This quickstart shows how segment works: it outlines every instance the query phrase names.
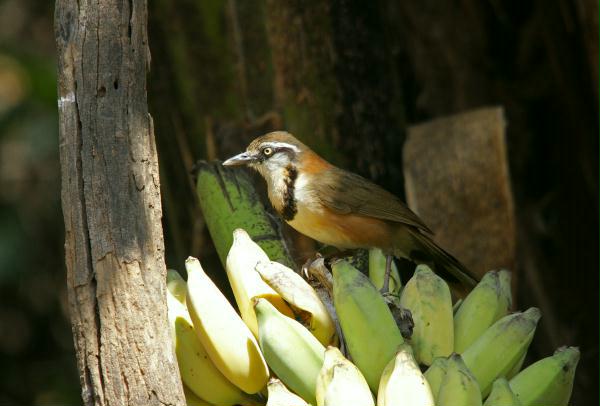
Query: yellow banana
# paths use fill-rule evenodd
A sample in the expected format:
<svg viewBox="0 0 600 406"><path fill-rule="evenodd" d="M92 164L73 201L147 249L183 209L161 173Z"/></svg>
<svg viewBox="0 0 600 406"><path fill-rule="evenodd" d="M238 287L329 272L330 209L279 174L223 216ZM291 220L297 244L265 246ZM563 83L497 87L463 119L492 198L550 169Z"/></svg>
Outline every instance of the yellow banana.
<svg viewBox="0 0 600 406"><path fill-rule="evenodd" d="M465 363L477 380L484 397L490 392L492 383L499 377L506 375L525 354L534 335L537 323L541 315L539 309L531 308L524 312L507 315L499 320L490 327L468 348L463 352L462 356Z"/></svg>
<svg viewBox="0 0 600 406"><path fill-rule="evenodd" d="M311 406L301 398L288 390L285 386L279 379L275 378L271 378L268 383L267 387L268 391L268 397L266 406Z"/></svg>
<svg viewBox="0 0 600 406"><path fill-rule="evenodd" d="M259 298L254 301L258 325L260 346L268 364L282 382L309 403L315 404L316 380L323 363L325 349L319 341L303 326L298 322L281 314L270 302L263 298Z"/></svg>
<svg viewBox="0 0 600 406"><path fill-rule="evenodd" d="M426 265L418 265L414 274L402 291L400 299L401 306L411 311L414 324L413 334L411 338L411 342L417 362L426 365L430 365L435 357L447 357L452 353L454 346L454 326L451 296L449 288L445 281L438 276Z"/></svg>
<svg viewBox="0 0 600 406"><path fill-rule="evenodd" d="M268 368L255 338L231 305L204 271L196 258L189 257L185 263L188 274L186 303L193 323L194 329L210 358L222 374L233 383L247 393L257 393L266 385L269 375Z"/></svg>
<svg viewBox="0 0 600 406"><path fill-rule="evenodd" d="M377 392L381 375L386 365L393 357L399 345L403 343L403 338L389 309L380 293L365 275L345 261L336 261L332 266L333 278L333 291L334 303L348 349L353 361L365 377L372 391Z"/></svg>
<svg viewBox="0 0 600 406"><path fill-rule="evenodd" d="M563 406L567 405L571 396L575 371L580 355L578 348L574 347L562 347L557 350L553 356L545 358L531 365L522 371L512 379L510 381L511 388L520 401L523 406L540 406L542 405Z"/></svg>
<svg viewBox="0 0 600 406"><path fill-rule="evenodd" d="M211 403L207 402L199 397L190 389L185 385L183 387L185 396L186 404L188 406L213 406Z"/></svg>
<svg viewBox="0 0 600 406"><path fill-rule="evenodd" d="M505 377L501 377L494 381L490 395L488 397L484 403L484 406L523 406L519 400L516 395L512 391L508 382Z"/></svg>
<svg viewBox="0 0 600 406"><path fill-rule="evenodd" d="M294 318L294 314L278 293L265 283L255 271L256 265L261 262L269 262L268 256L250 237L244 229L236 229L233 233L233 242L226 260L226 272L236 300L240 313L241 317L252 332L258 338L258 331L256 317L253 307L252 299L256 297L264 298L268 300L281 312L289 317Z"/></svg>
<svg viewBox="0 0 600 406"><path fill-rule="evenodd" d="M428 382L432 392L434 398L437 402L440 387L443 380L445 376L448 362L448 359L444 357L436 357L433 361L430 367L425 371L424 375Z"/></svg>
<svg viewBox="0 0 600 406"><path fill-rule="evenodd" d="M456 354L452 354L448 360L446 373L440 387L436 405L439 406L482 406L482 400L480 390L477 382L463 361L460 355Z"/></svg>
<svg viewBox="0 0 600 406"><path fill-rule="evenodd" d="M276 262L268 261L270 262L261 262L256 265L256 270L267 284L273 289L291 306L295 313L302 323L324 346L336 343L335 325L327 309L312 286L311 286L298 274L291 269L283 265Z"/></svg>
<svg viewBox="0 0 600 406"><path fill-rule="evenodd" d="M504 270L499 271L491 271L485 274L479 283L468 295L464 300L458 309L454 317L454 352L461 353L467 348L489 327L495 322L506 315L512 306L512 302L510 282L510 272Z"/></svg>
<svg viewBox="0 0 600 406"><path fill-rule="evenodd" d="M386 257L380 249L376 248L371 248L369 251L369 260L368 264L369 274L369 278L375 287L379 290L383 289L385 271L386 269ZM389 292L395 295L399 295L402 285L398 270L395 263L392 261L389 283Z"/></svg>
<svg viewBox="0 0 600 406"><path fill-rule="evenodd" d="M317 406L375 406L374 400L368 385L364 377L355 365L345 358L338 348L329 345L325 352L324 362L316 381L316 394Z"/></svg>
<svg viewBox="0 0 600 406"><path fill-rule="evenodd" d="M434 397L428 382L422 373L413 356L411 347L406 343L401 345L396 355L384 369L378 391L377 398L377 406L401 406L405 405L416 406L434 406Z"/></svg>
<svg viewBox="0 0 600 406"><path fill-rule="evenodd" d="M223 406L236 405L248 400L248 396L226 378L216 367L210 359L206 351L195 333L192 321L184 304L180 303L170 289L167 292L168 316L173 338L173 344L182 380L196 395L209 402ZM170 287L186 288L184 280L180 279Z"/></svg>

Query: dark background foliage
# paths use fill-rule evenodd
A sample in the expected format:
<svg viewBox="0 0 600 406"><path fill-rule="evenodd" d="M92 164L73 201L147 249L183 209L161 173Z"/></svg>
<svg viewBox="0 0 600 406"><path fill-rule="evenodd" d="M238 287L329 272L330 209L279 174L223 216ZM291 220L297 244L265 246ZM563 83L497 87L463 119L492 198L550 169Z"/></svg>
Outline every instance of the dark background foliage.
<svg viewBox="0 0 600 406"><path fill-rule="evenodd" d="M502 105L506 110L508 151L518 228L517 307L542 306L546 309L531 350L531 360L547 356L559 345L579 345L582 354L573 395L573 405L598 404L598 3L583 0L477 1L449 2L430 0L416 2L340 0L317 1L159 0L149 2L150 42L153 59L149 90L161 165L168 265L179 268L187 254L199 256L217 272L219 266L195 201L189 172L195 159L225 157L239 150L252 137L273 128L289 128L333 162L372 178L399 195L403 195L401 150L408 125L483 106ZM53 21L53 2L32 0L0 0L0 405L80 404L79 386L66 305L62 217L60 199Z"/></svg>

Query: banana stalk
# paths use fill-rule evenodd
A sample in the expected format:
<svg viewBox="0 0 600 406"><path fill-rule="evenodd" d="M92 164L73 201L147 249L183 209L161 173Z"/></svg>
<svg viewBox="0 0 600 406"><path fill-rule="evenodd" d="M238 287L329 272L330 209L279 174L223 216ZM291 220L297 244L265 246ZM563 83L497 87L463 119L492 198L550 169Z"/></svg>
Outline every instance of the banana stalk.
<svg viewBox="0 0 600 406"><path fill-rule="evenodd" d="M454 346L454 327L452 305L450 290L445 281L438 276L426 265L418 265L414 274L403 289L400 299L401 307L411 310L414 325L413 334L411 338L411 342L417 362L426 365L431 365L435 357L447 357L452 353Z"/></svg>
<svg viewBox="0 0 600 406"><path fill-rule="evenodd" d="M270 262L267 254L253 241L245 230L241 229L236 229L233 233L233 243L229 251L226 262L226 272L236 300L242 319L250 329L256 338L258 335L258 328L255 314L252 299L258 297L267 299L282 313L289 317L295 318L292 311L279 294L261 279L260 275L255 272L255 267L261 262Z"/></svg>
<svg viewBox="0 0 600 406"><path fill-rule="evenodd" d="M171 328L175 353L178 361L179 369L182 380L187 387L198 396L205 400L218 405L227 406L239 404L248 400L248 396L226 378L211 361L206 351L195 333L192 321L184 304L181 303L169 288L167 295L168 317ZM181 279L171 286L186 289L185 282Z"/></svg>
<svg viewBox="0 0 600 406"><path fill-rule="evenodd" d="M379 292L365 275L352 266L346 261L336 261L332 266L333 276L333 291L334 303L348 349L353 361L365 377L372 391L377 391L382 373L387 364L393 357L399 345L403 343L403 338L387 305Z"/></svg>
<svg viewBox="0 0 600 406"><path fill-rule="evenodd" d="M465 350L495 322L506 315L512 306L512 302L510 282L510 272L504 270L499 271L491 271L485 274L483 278L464 300L456 312L454 319L454 352L461 353Z"/></svg>
<svg viewBox="0 0 600 406"><path fill-rule="evenodd" d="M369 278L375 287L379 290L383 289L386 266L386 257L380 249L376 248L371 248L369 251L368 264L369 274ZM389 293L395 295L399 295L402 285L399 273L395 263L392 260L389 284Z"/></svg>
<svg viewBox="0 0 600 406"><path fill-rule="evenodd" d="M189 257L185 263L188 274L188 285L186 301L195 331L210 358L222 374L233 383L247 393L257 393L266 385L269 375L268 368L254 336L218 288L206 274L197 259Z"/></svg>
<svg viewBox="0 0 600 406"><path fill-rule="evenodd" d="M538 321L541 316L539 309L531 308L522 313L516 313L508 315L499 320L484 332L462 355L464 362L477 380L484 397L490 392L492 384L498 377L504 376L512 370L526 352L533 337Z"/></svg>
<svg viewBox="0 0 600 406"><path fill-rule="evenodd" d="M476 380L463 361L460 355L453 354L449 357L445 376L441 384L436 405L439 406L481 406L482 400L480 389Z"/></svg>
<svg viewBox="0 0 600 406"><path fill-rule="evenodd" d="M285 386L279 379L275 378L271 378L268 383L267 387L268 393L268 397L267 401L266 406L311 406L301 398L288 390Z"/></svg>
<svg viewBox="0 0 600 406"><path fill-rule="evenodd" d="M517 396L513 393L507 380L503 377L499 378L493 383L491 392L490 394L484 403L484 406L522 406L522 405Z"/></svg>
<svg viewBox="0 0 600 406"><path fill-rule="evenodd" d="M542 405L563 406L567 405L571 395L575 371L579 360L580 353L577 347L562 347L557 350L553 356L545 358L531 365L522 371L510 381L510 387L518 398L523 406L533 406Z"/></svg>
<svg viewBox="0 0 600 406"><path fill-rule="evenodd" d="M328 346L325 352L324 362L317 378L316 387L316 394L317 406L375 406L374 400L368 385L364 377L355 365L345 358L341 352L336 347Z"/></svg>
<svg viewBox="0 0 600 406"><path fill-rule="evenodd" d="M255 301L255 309L258 323L260 347L268 364L274 372L289 388L311 404L315 404L316 380L323 363L325 349L319 341L303 326L298 322L283 315L276 310L271 303L264 299L260 298Z"/></svg>
<svg viewBox="0 0 600 406"><path fill-rule="evenodd" d="M406 343L401 345L397 354L384 369L379 386L377 397L377 406L401 406L405 405L416 406L434 406L434 397L428 382L422 373L413 356L411 347Z"/></svg>
<svg viewBox="0 0 600 406"><path fill-rule="evenodd" d="M262 279L282 297L287 302L303 325L325 346L337 343L336 336L335 325L326 307L319 297L315 289L298 274L291 269L279 263L270 261L268 262L261 262L257 264L256 270Z"/></svg>

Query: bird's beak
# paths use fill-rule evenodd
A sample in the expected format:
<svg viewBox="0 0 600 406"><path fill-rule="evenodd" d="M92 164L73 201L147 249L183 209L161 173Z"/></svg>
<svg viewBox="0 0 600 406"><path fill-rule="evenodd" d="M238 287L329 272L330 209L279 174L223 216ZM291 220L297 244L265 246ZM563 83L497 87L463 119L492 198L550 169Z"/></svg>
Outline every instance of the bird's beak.
<svg viewBox="0 0 600 406"><path fill-rule="evenodd" d="M222 166L235 166L246 165L251 163L256 162L257 158L251 155L246 152L243 152L230 158L223 162Z"/></svg>

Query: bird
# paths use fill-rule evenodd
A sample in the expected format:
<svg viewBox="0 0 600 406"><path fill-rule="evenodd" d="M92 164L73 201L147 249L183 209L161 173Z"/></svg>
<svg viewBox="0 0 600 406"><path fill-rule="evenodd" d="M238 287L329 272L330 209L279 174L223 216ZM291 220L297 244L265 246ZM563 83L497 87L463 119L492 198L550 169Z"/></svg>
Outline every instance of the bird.
<svg viewBox="0 0 600 406"><path fill-rule="evenodd" d="M419 263L432 263L441 276L462 288L471 289L478 280L456 259L433 241L432 232L419 217L404 204L401 199L366 178L335 166L324 159L287 131L274 131L260 136L251 141L246 150L224 161L223 166L247 166L257 171L266 180L268 197L275 211L295 230L315 240L342 250L365 248L380 248L386 256L386 276L382 292L387 291L392 257L404 257Z"/></svg>

